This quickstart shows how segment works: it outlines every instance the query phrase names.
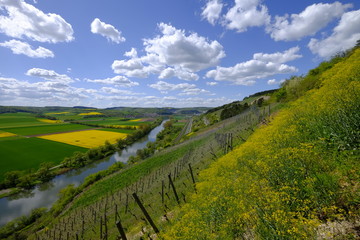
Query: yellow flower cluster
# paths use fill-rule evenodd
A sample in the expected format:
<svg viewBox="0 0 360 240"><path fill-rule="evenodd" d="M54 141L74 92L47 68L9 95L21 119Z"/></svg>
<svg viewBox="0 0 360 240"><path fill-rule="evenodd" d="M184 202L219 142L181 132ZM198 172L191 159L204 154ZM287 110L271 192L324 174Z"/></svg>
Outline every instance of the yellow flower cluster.
<svg viewBox="0 0 360 240"><path fill-rule="evenodd" d="M57 120L43 119L36 119L39 121L46 123L52 123L53 124L58 123L62 123L62 121L61 120Z"/></svg>
<svg viewBox="0 0 360 240"><path fill-rule="evenodd" d="M47 113L50 114L56 114L60 115L64 114L68 114L70 112L55 112L51 113Z"/></svg>
<svg viewBox="0 0 360 240"><path fill-rule="evenodd" d="M90 112L86 113L83 113L77 114L82 116L95 115L104 115L102 113L96 112Z"/></svg>
<svg viewBox="0 0 360 240"><path fill-rule="evenodd" d="M87 130L85 131L81 131L65 133L47 135L38 137L40 138L64 143L68 144L82 147L86 148L90 148L97 147L104 144L106 140L112 144L116 143L116 140L126 138L127 134L115 132L96 130Z"/></svg>
<svg viewBox="0 0 360 240"><path fill-rule="evenodd" d="M318 89L311 90L303 97L292 103L271 119L270 124L262 126L243 144L232 152L221 158L208 169L200 173L201 180L197 185L198 192L181 210L182 217L161 236L165 239L316 239L317 229L323 219L342 221L345 213L341 207L359 213L359 209L352 205L360 196L359 184L352 184L360 180L360 167L358 157L345 157L347 152L355 151L356 134L358 134L360 91L360 48L348 58L329 69L322 76L322 86Z"/></svg>
<svg viewBox="0 0 360 240"><path fill-rule="evenodd" d="M17 135L12 133L6 132L0 132L0 138L4 137L8 137L15 136Z"/></svg>

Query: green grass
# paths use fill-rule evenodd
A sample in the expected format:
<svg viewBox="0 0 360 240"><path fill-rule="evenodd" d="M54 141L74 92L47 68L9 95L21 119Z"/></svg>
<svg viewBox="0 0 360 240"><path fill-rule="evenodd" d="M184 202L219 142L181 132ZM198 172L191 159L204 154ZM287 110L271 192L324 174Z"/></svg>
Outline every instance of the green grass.
<svg viewBox="0 0 360 240"><path fill-rule="evenodd" d="M75 151L79 151L84 152L88 149L56 142L55 142L37 138L22 138L20 139L11 140L5 141L1 141L0 148L0 182L3 178L4 173L9 171L20 170L37 169L42 162L52 162L56 164L60 163L66 156L71 156Z"/></svg>
<svg viewBox="0 0 360 240"><path fill-rule="evenodd" d="M22 127L10 128L2 128L3 131L25 136L41 134L45 134L52 133L69 131L78 130L88 129L92 127L82 125L74 124L49 124L51 125L35 126Z"/></svg>

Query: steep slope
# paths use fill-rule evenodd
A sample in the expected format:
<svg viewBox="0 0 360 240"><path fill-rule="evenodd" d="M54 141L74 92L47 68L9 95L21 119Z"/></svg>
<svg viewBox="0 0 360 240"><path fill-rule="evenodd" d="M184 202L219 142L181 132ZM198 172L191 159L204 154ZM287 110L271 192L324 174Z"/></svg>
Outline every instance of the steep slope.
<svg viewBox="0 0 360 240"><path fill-rule="evenodd" d="M354 239L358 237L360 196L360 156L359 152L360 134L360 49L355 49L352 54L322 73L320 77L320 86L309 91L275 116L268 125L262 126L241 146L212 164L210 168L199 173L201 181L197 185L198 193L194 194L191 201L182 208L175 223L162 235L166 239L300 239L327 238ZM329 227L330 223L339 228Z"/></svg>

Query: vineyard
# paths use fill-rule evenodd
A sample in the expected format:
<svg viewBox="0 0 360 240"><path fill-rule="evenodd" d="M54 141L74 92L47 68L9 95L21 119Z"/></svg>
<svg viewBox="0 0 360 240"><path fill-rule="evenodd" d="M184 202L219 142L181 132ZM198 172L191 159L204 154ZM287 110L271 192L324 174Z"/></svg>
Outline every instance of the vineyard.
<svg viewBox="0 0 360 240"><path fill-rule="evenodd" d="M94 184L93 186L75 199L71 206L65 211L50 225L32 235L31 239L120 239L135 239L145 235L150 238L163 230L173 220L175 213L174 209L179 208L189 201L192 194L197 192L196 186L199 172L211 165L214 160L230 151L233 147L245 141L252 132L259 122L264 122L269 115L270 107L260 109L255 107L242 114L215 125L210 129L199 133L189 140L163 151L148 159ZM71 187L63 192L72 191Z"/></svg>

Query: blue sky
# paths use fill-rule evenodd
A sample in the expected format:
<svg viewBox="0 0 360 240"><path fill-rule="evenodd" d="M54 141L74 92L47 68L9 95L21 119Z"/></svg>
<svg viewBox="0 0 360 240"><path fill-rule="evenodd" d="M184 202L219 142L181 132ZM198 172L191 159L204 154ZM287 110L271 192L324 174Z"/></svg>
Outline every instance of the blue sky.
<svg viewBox="0 0 360 240"><path fill-rule="evenodd" d="M337 53L354 46L360 38L360 3L354 0L341 2L337 1L233 0L135 0L128 1L110 0L105 1L95 0L0 0L0 105L33 106L73 106L78 105L102 108L120 106L147 107L191 107L202 106L213 107L241 99L256 92L277 88L283 80L293 75L300 75Z"/></svg>

